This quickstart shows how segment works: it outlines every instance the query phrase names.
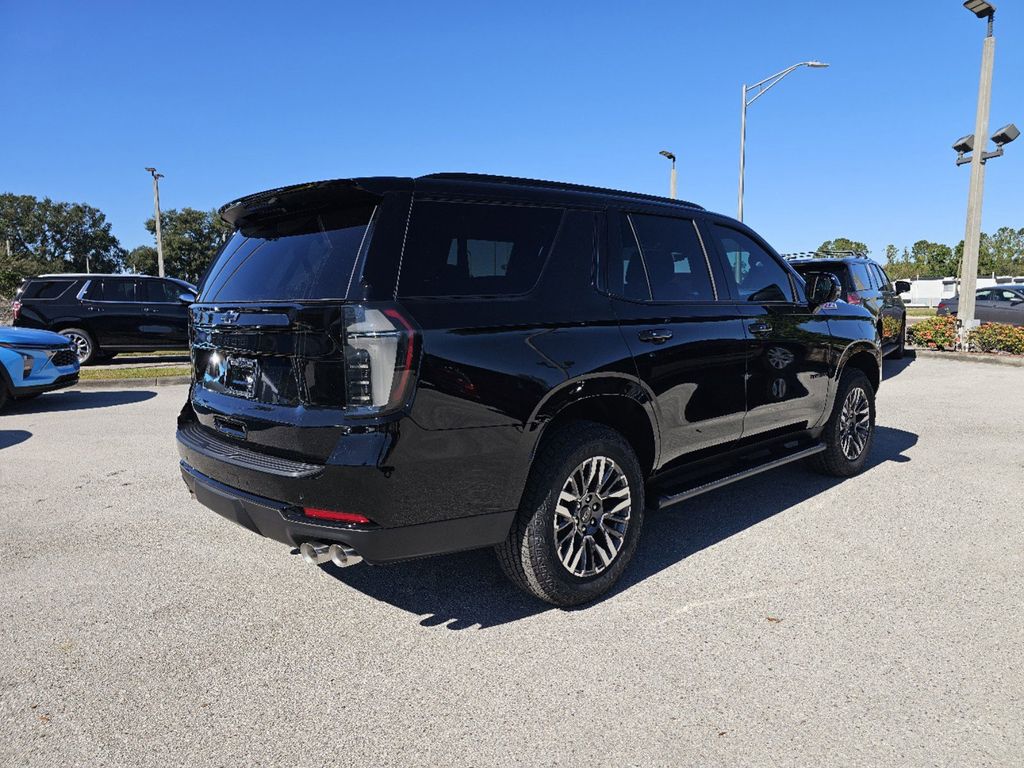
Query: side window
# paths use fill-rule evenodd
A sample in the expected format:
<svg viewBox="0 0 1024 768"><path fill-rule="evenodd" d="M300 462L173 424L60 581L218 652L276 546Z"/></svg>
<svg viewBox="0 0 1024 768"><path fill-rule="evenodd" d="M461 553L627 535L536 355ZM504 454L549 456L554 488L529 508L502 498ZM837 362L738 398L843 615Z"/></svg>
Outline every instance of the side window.
<svg viewBox="0 0 1024 768"><path fill-rule="evenodd" d="M653 300L670 302L689 301L715 301L715 293L702 246L693 221L689 219L647 215L629 214L629 219L635 232ZM628 264L623 270L624 280L628 277ZM624 263L627 254L623 252Z"/></svg>
<svg viewBox="0 0 1024 768"><path fill-rule="evenodd" d="M850 263L849 267L853 280L854 290L859 292L873 289L876 287L869 274L868 265L861 263Z"/></svg>
<svg viewBox="0 0 1024 768"><path fill-rule="evenodd" d="M512 295L525 293L533 288L546 261L562 216L561 209L489 204L416 201L413 207L402 263L399 291L402 296L431 296Z"/></svg>
<svg viewBox="0 0 1024 768"><path fill-rule="evenodd" d="M85 299L96 301L119 302L134 302L136 298L136 281L131 279L115 278L93 279L88 289L84 295Z"/></svg>
<svg viewBox="0 0 1024 768"><path fill-rule="evenodd" d="M875 273L882 290L887 291L893 291L894 289L893 285L887 274L882 267L876 264L872 264L871 266Z"/></svg>
<svg viewBox="0 0 1024 768"><path fill-rule="evenodd" d="M608 269L608 279L610 292L627 299L639 301L650 301L652 294L648 276L630 219L626 214L619 214L620 228L620 250L618 254L610 254Z"/></svg>
<svg viewBox="0 0 1024 768"><path fill-rule="evenodd" d="M793 296L789 275L781 265L759 245L746 235L730 228L715 224L713 230L721 245L727 260L726 267L731 280L735 282L739 296L742 300L754 302L793 302Z"/></svg>
<svg viewBox="0 0 1024 768"><path fill-rule="evenodd" d="M185 292L185 289L175 284L161 280L148 280L141 283L140 288L144 287L146 291L140 291L140 296L153 303L179 303L179 298L180 294Z"/></svg>

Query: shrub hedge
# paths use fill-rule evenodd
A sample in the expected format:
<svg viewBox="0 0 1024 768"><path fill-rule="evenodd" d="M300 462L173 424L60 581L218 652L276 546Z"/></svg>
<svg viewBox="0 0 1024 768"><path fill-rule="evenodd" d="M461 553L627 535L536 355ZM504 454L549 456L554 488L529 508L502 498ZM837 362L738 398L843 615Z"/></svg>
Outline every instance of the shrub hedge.
<svg viewBox="0 0 1024 768"><path fill-rule="evenodd" d="M985 323L970 333L970 344L972 348L984 352L1005 352L1015 354L1024 354L1024 328L1000 323ZM923 320L908 327L908 341L917 346L943 350L954 350L957 339L956 318L951 316L938 316Z"/></svg>
<svg viewBox="0 0 1024 768"><path fill-rule="evenodd" d="M954 350L957 339L956 318L948 315L928 318L908 327L908 341L917 346L943 350Z"/></svg>

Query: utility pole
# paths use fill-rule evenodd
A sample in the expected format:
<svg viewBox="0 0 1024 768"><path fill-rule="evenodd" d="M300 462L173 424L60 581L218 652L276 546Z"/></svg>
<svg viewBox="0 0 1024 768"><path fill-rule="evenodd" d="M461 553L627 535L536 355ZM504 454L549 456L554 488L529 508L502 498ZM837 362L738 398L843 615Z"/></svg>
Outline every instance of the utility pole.
<svg viewBox="0 0 1024 768"><path fill-rule="evenodd" d="M666 150L663 150L658 153L671 161L670 182L670 199L676 199L677 195L677 181L676 160L676 156L672 153Z"/></svg>
<svg viewBox="0 0 1024 768"><path fill-rule="evenodd" d="M151 173L153 180L155 219L156 238L157 242L158 268L158 276L165 277L162 246L161 227L161 219L159 199L159 186L158 182L159 178L163 178L163 174L157 173L156 169L148 166L145 170Z"/></svg>

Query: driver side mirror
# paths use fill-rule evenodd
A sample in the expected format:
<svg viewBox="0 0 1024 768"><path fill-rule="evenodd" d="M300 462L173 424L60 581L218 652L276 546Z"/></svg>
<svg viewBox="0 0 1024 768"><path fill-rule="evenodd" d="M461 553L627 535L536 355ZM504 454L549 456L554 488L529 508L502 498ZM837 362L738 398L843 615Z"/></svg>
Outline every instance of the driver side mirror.
<svg viewBox="0 0 1024 768"><path fill-rule="evenodd" d="M896 280L895 283L895 291L900 294L908 292L911 290L911 285L909 281L903 280Z"/></svg>
<svg viewBox="0 0 1024 768"><path fill-rule="evenodd" d="M196 301L197 297L191 293L187 292L184 292L179 295L179 301L184 305L188 306Z"/></svg>
<svg viewBox="0 0 1024 768"><path fill-rule="evenodd" d="M829 272L813 272L805 275L806 283L806 291L809 304L813 307L826 303L836 301L842 293L842 287L838 277Z"/></svg>

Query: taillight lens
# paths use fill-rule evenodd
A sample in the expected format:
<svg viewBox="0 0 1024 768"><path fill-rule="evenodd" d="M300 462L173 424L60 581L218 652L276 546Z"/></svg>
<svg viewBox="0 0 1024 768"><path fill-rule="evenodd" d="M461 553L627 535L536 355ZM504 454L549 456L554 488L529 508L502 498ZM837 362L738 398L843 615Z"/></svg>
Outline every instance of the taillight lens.
<svg viewBox="0 0 1024 768"><path fill-rule="evenodd" d="M366 524L371 523L370 519L360 514L316 508L303 508L304 515L308 517L338 522L361 524Z"/></svg>
<svg viewBox="0 0 1024 768"><path fill-rule="evenodd" d="M21 302L16 300L12 302L11 308L12 312L12 316L13 320L18 320L22 306Z"/></svg>
<svg viewBox="0 0 1024 768"><path fill-rule="evenodd" d="M412 384L417 334L411 322L395 307L379 307L353 305L346 308L344 347L346 406L351 412L374 414L402 407L408 399Z"/></svg>
<svg viewBox="0 0 1024 768"><path fill-rule="evenodd" d="M846 300L848 304L855 305L860 305L862 302L861 298L858 293L854 292L849 292L847 296Z"/></svg>

